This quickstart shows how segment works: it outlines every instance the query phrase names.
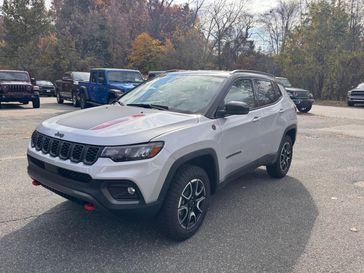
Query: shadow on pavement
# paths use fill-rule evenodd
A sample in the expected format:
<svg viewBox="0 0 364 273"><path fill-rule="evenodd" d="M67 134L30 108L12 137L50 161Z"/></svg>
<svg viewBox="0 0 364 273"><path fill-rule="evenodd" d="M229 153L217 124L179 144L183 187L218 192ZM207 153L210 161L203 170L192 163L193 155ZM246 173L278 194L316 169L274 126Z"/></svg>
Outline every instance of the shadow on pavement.
<svg viewBox="0 0 364 273"><path fill-rule="evenodd" d="M228 185L216 194L212 199L210 210L200 231L191 239L181 243L169 241L159 234L158 228L154 221L126 218L115 219L99 213L86 213L79 207L69 202L64 202L35 219L16 231L5 236L0 241L0 272L250 272L291 272L298 259L304 251L317 215L317 209L309 193L299 180L289 177L279 180L272 180L260 169Z"/></svg>

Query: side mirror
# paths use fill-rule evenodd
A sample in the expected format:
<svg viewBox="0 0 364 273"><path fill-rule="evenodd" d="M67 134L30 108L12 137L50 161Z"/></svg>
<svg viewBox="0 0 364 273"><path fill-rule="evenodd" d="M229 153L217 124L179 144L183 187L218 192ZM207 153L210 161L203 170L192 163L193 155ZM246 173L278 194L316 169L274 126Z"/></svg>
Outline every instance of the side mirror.
<svg viewBox="0 0 364 273"><path fill-rule="evenodd" d="M246 103L242 102L235 101L231 101L227 103L226 103L224 107L224 109L220 110L217 111L216 116L219 118L231 115L245 115L249 113L250 109L248 105Z"/></svg>
<svg viewBox="0 0 364 273"><path fill-rule="evenodd" d="M31 78L30 80L32 85L36 85L36 79L35 78Z"/></svg>

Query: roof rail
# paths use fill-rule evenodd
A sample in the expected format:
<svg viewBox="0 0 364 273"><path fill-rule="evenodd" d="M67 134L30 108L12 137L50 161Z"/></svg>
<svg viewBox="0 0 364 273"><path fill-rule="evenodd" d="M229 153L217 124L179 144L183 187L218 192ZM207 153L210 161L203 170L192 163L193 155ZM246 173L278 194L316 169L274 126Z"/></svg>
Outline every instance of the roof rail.
<svg viewBox="0 0 364 273"><path fill-rule="evenodd" d="M271 74L264 72L252 70L235 70L230 72L232 73L230 74L241 73L247 73L258 74L265 75L271 77L273 77L274 79L275 76Z"/></svg>

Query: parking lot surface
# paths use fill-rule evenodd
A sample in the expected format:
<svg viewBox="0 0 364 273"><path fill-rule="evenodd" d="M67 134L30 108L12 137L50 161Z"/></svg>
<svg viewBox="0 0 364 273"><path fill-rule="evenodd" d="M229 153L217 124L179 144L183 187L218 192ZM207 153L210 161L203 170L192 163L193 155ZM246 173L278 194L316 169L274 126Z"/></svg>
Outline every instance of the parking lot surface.
<svg viewBox="0 0 364 273"><path fill-rule="evenodd" d="M32 132L41 121L53 116L76 110L69 102L59 106L53 98L43 98L40 110L30 106L4 105L0 112L0 272L194 272L289 272L316 273L320 272L351 273L364 273L364 107L350 108L315 106L309 114L299 114L299 131L292 166L288 177L281 180L270 179L263 169L259 169L229 184L213 196L209 212L201 229L193 238L181 243L171 242L159 234L158 226L153 221L133 217L111 218L98 212L88 213L78 206L40 187L33 187L26 171L26 148Z"/></svg>

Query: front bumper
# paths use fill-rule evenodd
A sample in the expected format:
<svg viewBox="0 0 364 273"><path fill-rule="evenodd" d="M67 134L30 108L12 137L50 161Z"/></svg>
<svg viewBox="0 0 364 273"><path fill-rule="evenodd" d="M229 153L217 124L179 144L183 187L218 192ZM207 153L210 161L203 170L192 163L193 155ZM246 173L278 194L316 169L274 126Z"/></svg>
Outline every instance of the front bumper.
<svg viewBox="0 0 364 273"><path fill-rule="evenodd" d="M125 180L103 180L93 179L86 174L69 171L36 159L28 155L28 173L31 178L39 182L45 188L63 197L81 204L91 203L99 210L107 212L137 212L151 214L155 214L160 209L160 202L154 202L147 205L137 185L131 181ZM136 190L137 200L122 200L122 201L114 199L110 187L114 187L116 185L124 187L133 186Z"/></svg>
<svg viewBox="0 0 364 273"><path fill-rule="evenodd" d="M0 94L0 102L28 102L39 97L39 95L38 93L34 94L25 94L27 93L21 94L13 94L9 93L11 94Z"/></svg>
<svg viewBox="0 0 364 273"><path fill-rule="evenodd" d="M294 102L296 106L301 107L306 107L311 106L314 102L315 100L314 99L306 98L292 98L291 96L292 101Z"/></svg>
<svg viewBox="0 0 364 273"><path fill-rule="evenodd" d="M360 104L364 104L364 96L348 96L347 99L348 102Z"/></svg>

